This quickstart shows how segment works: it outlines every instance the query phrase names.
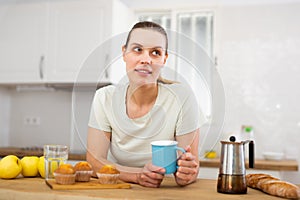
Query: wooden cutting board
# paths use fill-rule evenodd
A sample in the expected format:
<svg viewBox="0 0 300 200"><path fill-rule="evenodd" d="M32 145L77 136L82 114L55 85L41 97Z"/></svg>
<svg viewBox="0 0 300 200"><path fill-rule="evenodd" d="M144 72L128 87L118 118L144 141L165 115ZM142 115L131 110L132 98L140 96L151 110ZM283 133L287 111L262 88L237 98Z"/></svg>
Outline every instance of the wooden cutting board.
<svg viewBox="0 0 300 200"><path fill-rule="evenodd" d="M131 185L127 183L121 182L116 183L118 184L100 184L97 179L92 178L89 182L75 182L75 184L69 185L65 185L57 184L55 180L46 180L46 183L51 189L56 190L70 190L89 189L126 189L131 188Z"/></svg>

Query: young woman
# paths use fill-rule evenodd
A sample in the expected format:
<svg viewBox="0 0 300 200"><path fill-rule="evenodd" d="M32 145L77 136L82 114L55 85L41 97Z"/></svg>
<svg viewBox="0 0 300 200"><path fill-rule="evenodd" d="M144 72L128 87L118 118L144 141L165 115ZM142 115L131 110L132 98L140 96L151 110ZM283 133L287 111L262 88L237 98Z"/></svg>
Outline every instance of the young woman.
<svg viewBox="0 0 300 200"><path fill-rule="evenodd" d="M157 140L176 140L179 146L185 148L186 152L180 156L177 162L178 168L174 175L178 185L183 186L191 183L195 181L197 177L199 168L198 152L199 136L199 128L204 123L204 119L191 89L183 84L170 81L163 79L160 75L161 69L164 65L168 57L167 49L168 47L168 41L166 31L160 26L152 22L139 22L133 26L128 35L126 43L122 48L123 55L123 59L126 64L126 70L129 82L125 84L119 84L115 86L106 86L96 91L91 111L89 123L87 147L87 161L91 163L95 171L99 170L104 164L115 164L120 172L120 179L126 182L136 183L148 187L159 187L164 177L165 169L151 164L151 142Z"/></svg>

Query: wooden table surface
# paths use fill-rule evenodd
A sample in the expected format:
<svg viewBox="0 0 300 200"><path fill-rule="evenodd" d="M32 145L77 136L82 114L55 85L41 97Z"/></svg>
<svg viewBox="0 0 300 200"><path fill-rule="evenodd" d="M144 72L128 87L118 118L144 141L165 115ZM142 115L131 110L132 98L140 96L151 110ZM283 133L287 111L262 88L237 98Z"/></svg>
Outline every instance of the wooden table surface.
<svg viewBox="0 0 300 200"><path fill-rule="evenodd" d="M0 199L13 199L32 200L36 199L49 200L55 199L56 200L76 200L76 199L80 200L84 199L88 200L95 199L181 199L181 200L185 199L192 200L197 199L208 200L219 199L223 200L230 199L249 199L258 200L262 199L266 200L276 199L280 200L282 198L275 197L250 188L248 188L248 194L234 194L236 195L217 193L216 188L217 180L198 179L197 182L185 187L180 187L176 185L173 177L166 177L160 188L147 188L134 184L132 184L130 189L101 189L79 190L51 190L46 184L44 179L38 178L20 178L8 180L0 179Z"/></svg>

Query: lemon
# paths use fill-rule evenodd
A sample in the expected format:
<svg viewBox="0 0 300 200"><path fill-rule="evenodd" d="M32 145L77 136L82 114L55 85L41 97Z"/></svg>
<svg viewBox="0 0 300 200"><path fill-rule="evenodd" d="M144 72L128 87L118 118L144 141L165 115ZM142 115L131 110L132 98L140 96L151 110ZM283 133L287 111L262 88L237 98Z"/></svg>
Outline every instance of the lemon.
<svg viewBox="0 0 300 200"><path fill-rule="evenodd" d="M13 155L7 155L9 156L5 156L0 162L0 178L9 179L15 178L20 174L22 170L22 166L20 160L17 156Z"/></svg>
<svg viewBox="0 0 300 200"><path fill-rule="evenodd" d="M45 161L44 156L40 156L42 157L39 157L38 168L39 173L42 178L45 178Z"/></svg>
<svg viewBox="0 0 300 200"><path fill-rule="evenodd" d="M205 152L205 158L207 158L212 159L217 157L217 153L214 151L209 151Z"/></svg>
<svg viewBox="0 0 300 200"><path fill-rule="evenodd" d="M38 167L39 157L35 156L26 156L21 159L22 169L22 175L25 177L34 177L38 175Z"/></svg>
<svg viewBox="0 0 300 200"><path fill-rule="evenodd" d="M39 173L43 179L44 177L45 179L45 160L44 156L41 156L39 159L38 165L38 169ZM58 162L56 161L52 161L51 164L51 173L50 171L51 175L54 171L54 170L58 168Z"/></svg>

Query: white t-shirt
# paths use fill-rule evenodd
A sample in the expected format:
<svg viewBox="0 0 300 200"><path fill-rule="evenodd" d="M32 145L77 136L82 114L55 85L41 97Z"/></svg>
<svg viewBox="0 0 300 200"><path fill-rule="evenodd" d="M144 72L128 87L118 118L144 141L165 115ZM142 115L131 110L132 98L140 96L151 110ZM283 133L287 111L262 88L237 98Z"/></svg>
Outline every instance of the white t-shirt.
<svg viewBox="0 0 300 200"><path fill-rule="evenodd" d="M143 167L146 163L151 162L151 142L157 140L174 140L175 136L183 135L191 132L195 130L205 123L205 118L200 110L194 95L190 88L178 83L170 84L165 84L159 83L158 94L156 101L150 112L140 118L130 119L126 112L126 95L128 84L121 84L114 86L112 85L101 88L96 91L93 102L90 115L89 126L93 128L112 133L110 149L107 160L126 166L137 167Z"/></svg>

